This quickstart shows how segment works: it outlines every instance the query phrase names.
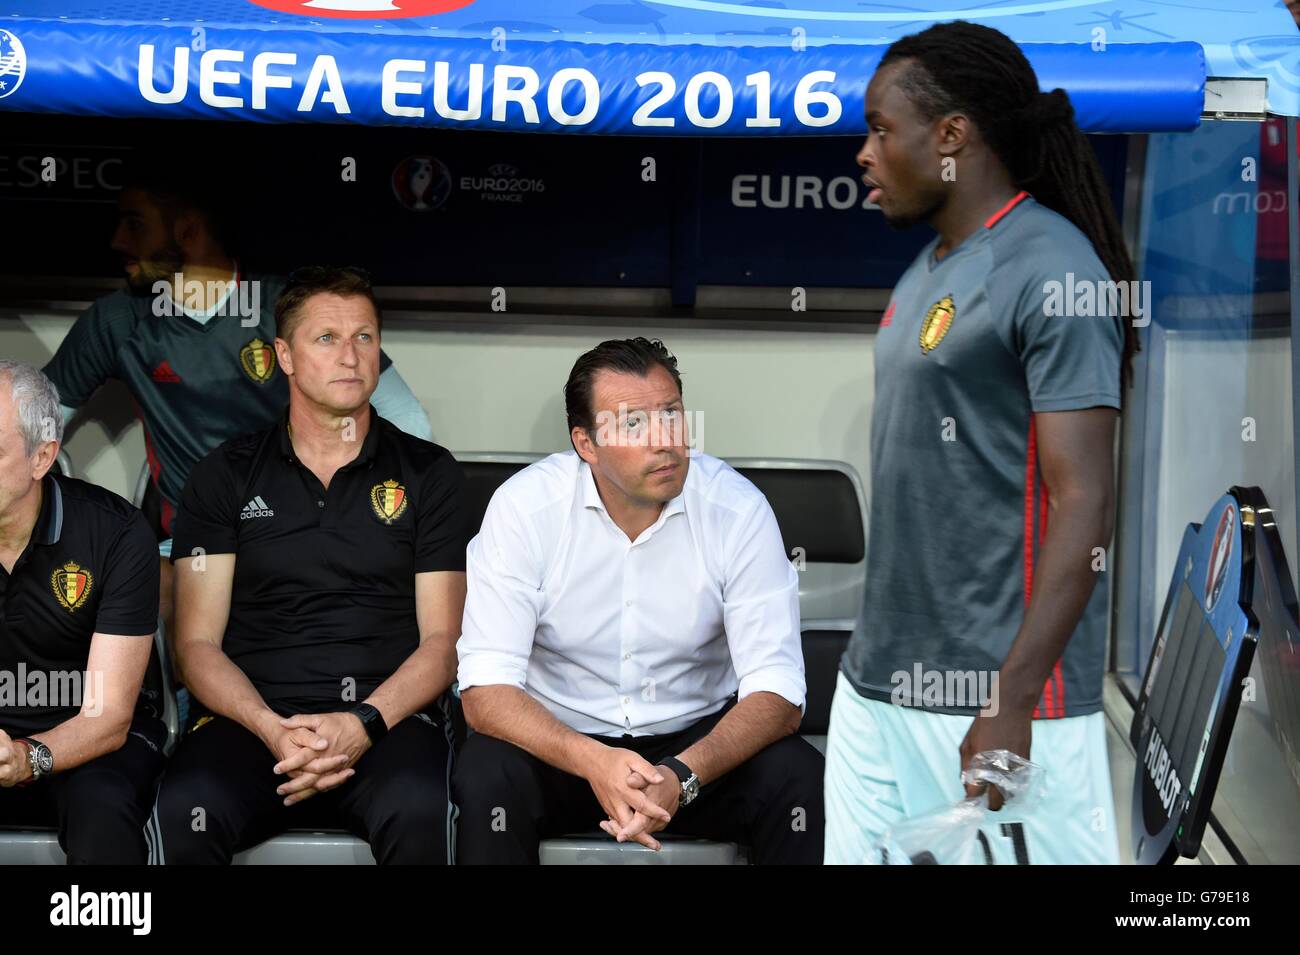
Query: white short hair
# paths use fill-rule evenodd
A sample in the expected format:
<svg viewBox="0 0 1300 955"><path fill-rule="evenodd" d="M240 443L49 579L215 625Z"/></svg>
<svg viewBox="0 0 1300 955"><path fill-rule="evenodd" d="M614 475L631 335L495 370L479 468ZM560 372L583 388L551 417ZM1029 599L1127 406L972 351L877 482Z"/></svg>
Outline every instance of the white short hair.
<svg viewBox="0 0 1300 955"><path fill-rule="evenodd" d="M50 441L63 441L63 417L60 399L56 386L38 369L24 362L0 358L0 380L8 376L13 401L24 440L26 454L33 455L41 444Z"/></svg>

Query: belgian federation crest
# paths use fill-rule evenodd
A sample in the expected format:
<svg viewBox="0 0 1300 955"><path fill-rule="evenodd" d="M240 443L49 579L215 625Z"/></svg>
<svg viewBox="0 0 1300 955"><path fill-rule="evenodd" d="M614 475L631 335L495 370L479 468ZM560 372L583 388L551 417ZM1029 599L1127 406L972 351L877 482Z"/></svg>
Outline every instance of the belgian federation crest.
<svg viewBox="0 0 1300 955"><path fill-rule="evenodd" d="M256 383L261 384L268 382L274 374L276 365L276 359L273 347L259 338L256 337L241 349L239 356L241 366L250 379Z"/></svg>
<svg viewBox="0 0 1300 955"><path fill-rule="evenodd" d="M923 354L927 354L939 345L949 330L955 317L955 305L951 295L946 295L929 308L922 323L919 336L919 343Z"/></svg>
<svg viewBox="0 0 1300 955"><path fill-rule="evenodd" d="M93 585L93 577L90 571L70 560L56 570L51 578L51 586L58 602L69 612L73 612L84 604L90 593Z"/></svg>
<svg viewBox="0 0 1300 955"><path fill-rule="evenodd" d="M402 516L408 503L405 487L394 480L388 480L371 488L370 496L372 507L377 517L386 524L391 524Z"/></svg>

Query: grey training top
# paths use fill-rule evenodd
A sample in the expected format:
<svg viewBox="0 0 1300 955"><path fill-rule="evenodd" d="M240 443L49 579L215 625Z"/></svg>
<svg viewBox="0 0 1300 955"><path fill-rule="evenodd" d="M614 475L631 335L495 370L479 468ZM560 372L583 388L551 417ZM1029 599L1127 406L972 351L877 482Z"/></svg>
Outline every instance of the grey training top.
<svg viewBox="0 0 1300 955"><path fill-rule="evenodd" d="M1020 626L1032 586L1035 557L1046 528L1048 495L1038 463L1034 427L1035 413L1119 406L1123 319L1089 297L1111 280L1087 237L1067 219L1022 193L940 261L932 257L939 238L927 245L899 280L882 322L875 349L875 404L871 432L871 500L865 605L840 667L862 695L952 713L972 713L983 702ZM1044 686L1035 717L1052 718L1093 713L1101 708L1107 601L1105 573L1099 581L1061 659Z"/></svg>

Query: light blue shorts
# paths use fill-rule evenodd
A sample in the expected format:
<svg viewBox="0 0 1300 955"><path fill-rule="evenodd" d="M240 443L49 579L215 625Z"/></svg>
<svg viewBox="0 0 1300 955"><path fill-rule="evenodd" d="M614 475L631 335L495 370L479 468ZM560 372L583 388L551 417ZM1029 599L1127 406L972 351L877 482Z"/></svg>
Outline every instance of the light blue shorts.
<svg viewBox="0 0 1300 955"><path fill-rule="evenodd" d="M959 748L974 717L939 713L864 698L840 672L833 701L827 745L825 782L826 864L862 864L870 847L893 824L963 800ZM1034 721L1030 759L1045 770L1040 798L1019 812L1009 804L982 827L994 864L1116 864L1120 862L1103 712L1083 716Z"/></svg>

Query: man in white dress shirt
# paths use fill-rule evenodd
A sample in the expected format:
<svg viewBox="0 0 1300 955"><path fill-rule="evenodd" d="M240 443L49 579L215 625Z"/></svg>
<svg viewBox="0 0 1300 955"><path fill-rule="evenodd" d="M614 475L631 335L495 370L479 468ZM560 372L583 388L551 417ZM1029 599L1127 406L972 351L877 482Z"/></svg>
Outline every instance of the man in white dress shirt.
<svg viewBox="0 0 1300 955"><path fill-rule="evenodd" d="M471 734L458 759L452 792L460 813L457 860L462 863L537 863L540 839L601 828L612 837L658 849L657 831L742 843L756 863L820 863L823 846L822 756L797 734L806 691L799 628L798 583L772 510L760 491L723 461L688 450L680 375L661 341L606 341L577 360L564 392L574 452L557 453L519 472L497 490L467 554L468 593L458 650L460 691Z"/></svg>

